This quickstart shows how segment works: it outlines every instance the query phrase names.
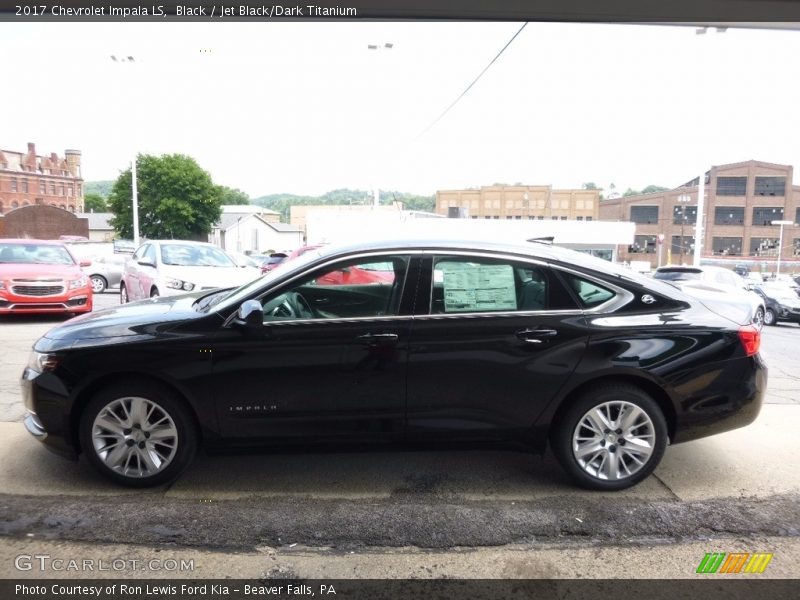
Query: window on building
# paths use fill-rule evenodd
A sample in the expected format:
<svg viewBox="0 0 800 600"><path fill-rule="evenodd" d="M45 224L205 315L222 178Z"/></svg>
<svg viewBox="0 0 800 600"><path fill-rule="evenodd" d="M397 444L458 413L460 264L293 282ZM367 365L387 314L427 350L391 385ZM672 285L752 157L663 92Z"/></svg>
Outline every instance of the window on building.
<svg viewBox="0 0 800 600"><path fill-rule="evenodd" d="M551 216L551 220L558 220L558 216Z"/></svg>
<svg viewBox="0 0 800 600"><path fill-rule="evenodd" d="M82 184L78 183L80 184L77 184L77 194L78 196L82 196Z"/></svg>
<svg viewBox="0 0 800 600"><path fill-rule="evenodd" d="M43 195L46 194L46 183L43 181L39 181L39 193Z"/></svg>
<svg viewBox="0 0 800 600"><path fill-rule="evenodd" d="M800 208L799 206L796 210L795 221L793 221L797 224L800 224Z"/></svg>
<svg viewBox="0 0 800 600"><path fill-rule="evenodd" d="M2 202L0 202L0 215L2 215L4 211L4 207Z"/></svg>
<svg viewBox="0 0 800 600"><path fill-rule="evenodd" d="M73 197L74 193L74 187L71 183L68 187L68 195L69 197Z"/></svg>
<svg viewBox="0 0 800 600"><path fill-rule="evenodd" d="M769 238L753 237L750 241L750 255L759 257L762 256L777 256L778 238Z"/></svg>
<svg viewBox="0 0 800 600"><path fill-rule="evenodd" d="M693 254L694 246L694 236L687 236L673 235L671 239L671 244L670 251L673 256L680 255Z"/></svg>
<svg viewBox="0 0 800 600"><path fill-rule="evenodd" d="M566 220L569 218L566 216L562 216L561 215L560 220Z"/></svg>
<svg viewBox="0 0 800 600"><path fill-rule="evenodd" d="M744 225L744 207L717 206L715 209L715 214L714 225Z"/></svg>
<svg viewBox="0 0 800 600"><path fill-rule="evenodd" d="M793 243L793 256L796 257L800 257L800 238L794 238ZM0 205L0 213L2 207Z"/></svg>
<svg viewBox="0 0 800 600"><path fill-rule="evenodd" d="M583 220L583 216L577 216L576 219L577 221L581 221Z"/></svg>
<svg viewBox="0 0 800 600"><path fill-rule="evenodd" d="M19 203L16 201L12 201L11 206L12 209L15 209L19 207Z"/></svg>
<svg viewBox="0 0 800 600"><path fill-rule="evenodd" d="M60 196L64 196L65 194L65 187L63 183L62 182L59 186L59 194Z"/></svg>
<svg viewBox="0 0 800 600"><path fill-rule="evenodd" d="M752 226L770 226L772 221L779 220L783 220L784 211L783 207L755 207L753 210L753 219Z"/></svg>
<svg viewBox="0 0 800 600"><path fill-rule="evenodd" d="M768 196L785 196L786 177L756 177L755 179L755 195Z"/></svg>
<svg viewBox="0 0 800 600"><path fill-rule="evenodd" d="M746 196L747 177L717 177L717 184L716 195L721 196Z"/></svg>
<svg viewBox="0 0 800 600"><path fill-rule="evenodd" d="M712 242L712 251L714 255L731 255L740 256L742 253L742 237L713 237Z"/></svg>
<svg viewBox="0 0 800 600"><path fill-rule="evenodd" d="M18 190L18 182L16 177L12 177L10 182L11 184L11 192L17 192Z"/></svg>
<svg viewBox="0 0 800 600"><path fill-rule="evenodd" d="M522 218L522 216L515 216L514 218L517 220L521 220Z"/></svg>
<svg viewBox="0 0 800 600"><path fill-rule="evenodd" d="M585 220L588 221L592 221L593 219L593 217L591 216L587 216Z"/></svg>
<svg viewBox="0 0 800 600"><path fill-rule="evenodd" d="M635 223L642 224L657 224L659 217L659 206L631 206L630 211L630 220Z"/></svg>
<svg viewBox="0 0 800 600"><path fill-rule="evenodd" d="M650 254L656 252L657 244L656 235L636 235L634 238L634 242L628 249L629 253L641 253Z"/></svg>
<svg viewBox="0 0 800 600"><path fill-rule="evenodd" d="M536 218L539 220L544 220L544 216L542 215L540 215Z"/></svg>
<svg viewBox="0 0 800 600"><path fill-rule="evenodd" d="M695 224L697 220L697 205L688 205L680 203L673 208L673 224L679 225L682 224Z"/></svg>
<svg viewBox="0 0 800 600"><path fill-rule="evenodd" d="M23 178L21 184L22 182L22 192L27 194L28 192L29 194L29 184L27 179Z"/></svg>
<svg viewBox="0 0 800 600"><path fill-rule="evenodd" d="M50 195L55 195L56 193L55 183L51 182L50 185Z"/></svg>

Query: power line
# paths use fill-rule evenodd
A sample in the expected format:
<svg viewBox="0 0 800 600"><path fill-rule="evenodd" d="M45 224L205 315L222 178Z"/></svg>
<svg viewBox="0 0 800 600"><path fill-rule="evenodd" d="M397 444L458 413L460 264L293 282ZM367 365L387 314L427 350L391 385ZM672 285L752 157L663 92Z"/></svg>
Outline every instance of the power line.
<svg viewBox="0 0 800 600"><path fill-rule="evenodd" d="M416 139L421 138L443 118L469 91L488 70L500 57L527 25L529 22L525 22L508 41L498 53L489 63L466 88L445 110L418 135Z"/></svg>

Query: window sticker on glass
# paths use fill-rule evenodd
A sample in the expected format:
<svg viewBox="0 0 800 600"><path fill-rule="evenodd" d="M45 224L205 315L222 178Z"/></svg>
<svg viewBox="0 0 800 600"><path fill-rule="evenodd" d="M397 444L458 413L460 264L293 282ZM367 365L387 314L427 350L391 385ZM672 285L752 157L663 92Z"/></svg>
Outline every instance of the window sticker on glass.
<svg viewBox="0 0 800 600"><path fill-rule="evenodd" d="M484 265L475 263L443 262L438 265L443 277L444 307L446 313L457 312L478 312L508 310L516 310L517 306L513 268L509 265Z"/></svg>

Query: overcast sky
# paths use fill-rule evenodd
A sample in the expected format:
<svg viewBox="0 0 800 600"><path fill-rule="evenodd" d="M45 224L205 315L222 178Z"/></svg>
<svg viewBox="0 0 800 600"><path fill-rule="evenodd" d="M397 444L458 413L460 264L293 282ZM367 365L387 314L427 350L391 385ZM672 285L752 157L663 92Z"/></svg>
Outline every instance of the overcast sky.
<svg viewBox="0 0 800 600"><path fill-rule="evenodd" d="M29 140L41 155L73 148L82 150L85 180L114 179L134 152L191 154L219 183L242 189L253 197L278 192L317 194L340 187L390 189L428 194L440 189L487 185L497 182L576 187L587 181L620 189L680 185L713 165L753 159L800 166L800 80L796 66L800 51L800 32L739 30L699 35L687 27L531 23L464 98L431 130L421 133L465 88L520 27L521 23L96 23L92 24L0 23L0 56L4 56L0 148L24 151ZM111 55L135 56L135 65L113 63ZM395 47L371 52L366 45L388 43Z"/></svg>

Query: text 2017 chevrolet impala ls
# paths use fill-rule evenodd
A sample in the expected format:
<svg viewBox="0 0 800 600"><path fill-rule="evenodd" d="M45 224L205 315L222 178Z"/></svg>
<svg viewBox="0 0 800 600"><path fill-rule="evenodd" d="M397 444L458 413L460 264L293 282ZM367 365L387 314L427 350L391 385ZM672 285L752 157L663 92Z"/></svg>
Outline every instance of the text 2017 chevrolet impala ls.
<svg viewBox="0 0 800 600"><path fill-rule="evenodd" d="M754 327L735 323L673 287L581 254L535 242L526 246L407 241L320 248L241 288L148 300L79 317L57 327L37 341L23 380L28 430L55 451L74 457L82 451L100 472L118 482L138 487L171 481L190 463L198 447L267 444L442 442L491 443L541 452L550 444L563 467L581 486L609 490L625 489L647 477L660 462L666 446L748 425L758 416L768 372L759 355L760 334ZM366 283L347 282L350 270L382 272L382 278Z"/></svg>

